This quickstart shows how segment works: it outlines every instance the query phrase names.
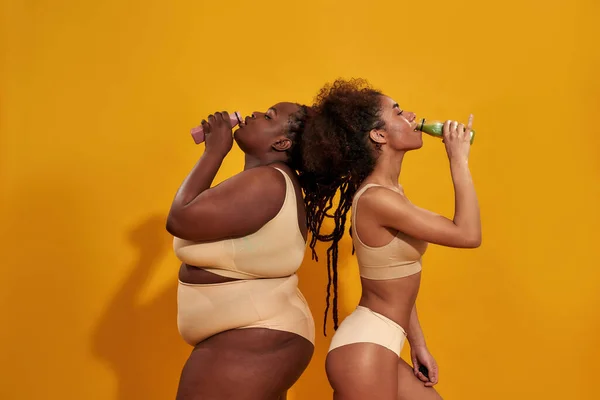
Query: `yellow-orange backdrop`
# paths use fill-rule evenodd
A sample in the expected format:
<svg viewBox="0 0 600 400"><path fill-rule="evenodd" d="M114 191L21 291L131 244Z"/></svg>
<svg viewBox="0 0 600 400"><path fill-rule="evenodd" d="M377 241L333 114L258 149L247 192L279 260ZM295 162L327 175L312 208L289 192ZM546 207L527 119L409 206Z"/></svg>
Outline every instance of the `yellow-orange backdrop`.
<svg viewBox="0 0 600 400"><path fill-rule="evenodd" d="M177 336L175 316L176 261L163 222L176 188L204 149L192 143L188 130L211 111L239 109L242 113L264 109L281 99L308 103L322 84L337 77L364 77L397 99L403 107L434 118L465 118L473 111L478 134L470 162L482 206L484 244L479 250L465 251L432 246L426 256L422 290L418 303L427 341L440 366L439 392L447 399L596 399L595 381L600 350L600 258L596 248L600 198L597 111L599 93L598 2L579 0L482 2L477 0L377 1L177 1L1 1L1 67L0 164L1 200L0 356L2 360L0 399L72 399L159 400L173 398L181 365L189 349ZM452 188L443 147L435 138L425 138L425 148L407 157L401 181L414 203L451 216L453 209ZM290 393L290 399L330 399L323 363L332 330L326 338L319 334L313 363ZM308 255L301 271L301 283L321 332L326 274L324 262L313 263ZM354 309L360 293L356 265L345 239L340 264L341 316ZM242 155L235 148L217 177L220 182L241 168Z"/></svg>

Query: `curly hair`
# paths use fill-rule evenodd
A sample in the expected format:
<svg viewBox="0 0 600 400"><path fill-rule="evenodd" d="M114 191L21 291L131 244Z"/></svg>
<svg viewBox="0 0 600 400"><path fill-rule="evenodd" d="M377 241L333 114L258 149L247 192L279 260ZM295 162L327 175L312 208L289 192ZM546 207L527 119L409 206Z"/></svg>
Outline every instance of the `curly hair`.
<svg viewBox="0 0 600 400"><path fill-rule="evenodd" d="M299 110L289 116L286 133L286 137L290 139L293 145L286 151L288 158L288 163L291 168L299 172L303 171L303 166L302 147L301 143L303 138L303 134L308 120L311 114L310 108L305 105L295 103L299 108Z"/></svg>
<svg viewBox="0 0 600 400"><path fill-rule="evenodd" d="M346 215L351 207L353 197L358 188L375 167L377 154L368 134L372 129L382 129L385 125L380 116L382 93L370 87L367 81L362 79L338 80L330 84L325 85L317 95L312 109L314 113L308 121L302 136L301 145L301 163L300 174L301 184L305 192L308 226L312 235L310 243L313 259L319 260L315 250L316 241L332 242L327 251L328 282L324 318L324 335L326 335L327 318L330 306L331 286L333 285L333 313L334 330L338 329L337 295L338 291L337 278L338 245L345 232ZM328 233L322 233L321 229L325 218L334 219L334 229ZM335 207L334 200L339 191L339 199Z"/></svg>

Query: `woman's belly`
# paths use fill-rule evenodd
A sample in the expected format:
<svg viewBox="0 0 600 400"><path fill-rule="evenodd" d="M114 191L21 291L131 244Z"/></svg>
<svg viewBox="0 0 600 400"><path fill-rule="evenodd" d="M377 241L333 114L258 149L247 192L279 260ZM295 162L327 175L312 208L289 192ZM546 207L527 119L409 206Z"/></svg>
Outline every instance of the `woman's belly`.
<svg viewBox="0 0 600 400"><path fill-rule="evenodd" d="M417 297L420 285L421 273L414 274L406 277L388 280L372 280L361 277L362 289L362 296L359 305L366 307L389 318L407 330L411 313Z"/></svg>
<svg viewBox="0 0 600 400"><path fill-rule="evenodd" d="M193 284L212 284L228 282L235 281L239 279L237 279L218 275L214 273L205 270L202 268L211 268L209 267L197 267L182 263L180 268L178 277L181 282Z"/></svg>
<svg viewBox="0 0 600 400"><path fill-rule="evenodd" d="M298 288L298 278L296 274L285 278L268 279L236 280L229 282L209 284L195 284L180 282L178 286L178 326L180 334L186 342L193 346L216 334L233 329L261 328L294 333L305 338L314 344L314 322L307 303Z"/></svg>

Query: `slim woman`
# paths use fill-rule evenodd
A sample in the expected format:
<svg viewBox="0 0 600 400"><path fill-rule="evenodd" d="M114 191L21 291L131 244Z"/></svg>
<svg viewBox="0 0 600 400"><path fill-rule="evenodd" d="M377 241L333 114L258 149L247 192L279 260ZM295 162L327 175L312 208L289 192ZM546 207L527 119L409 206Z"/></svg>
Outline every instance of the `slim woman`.
<svg viewBox="0 0 600 400"><path fill-rule="evenodd" d="M455 212L452 220L414 205L406 196L399 180L405 153L422 147L422 134L417 129L416 115L404 109L391 98L373 89L363 80L338 81L321 89L315 107L316 114L305 134L315 158L326 163L311 166L316 170L326 168L340 177L330 185L341 189L340 202L335 214L342 220L351 206L351 233L361 276L362 294L358 307L342 323L332 339L326 362L326 372L336 400L381 399L425 400L441 398L433 387L438 381L437 366L427 347L418 319L415 305L421 281L422 258L428 243L457 248L475 248L481 244L481 228L478 201L468 165L472 116L466 126L456 121L446 121L443 129L445 145L455 192ZM399 357L406 338L410 342L413 367ZM418 369L425 366L427 375Z"/></svg>

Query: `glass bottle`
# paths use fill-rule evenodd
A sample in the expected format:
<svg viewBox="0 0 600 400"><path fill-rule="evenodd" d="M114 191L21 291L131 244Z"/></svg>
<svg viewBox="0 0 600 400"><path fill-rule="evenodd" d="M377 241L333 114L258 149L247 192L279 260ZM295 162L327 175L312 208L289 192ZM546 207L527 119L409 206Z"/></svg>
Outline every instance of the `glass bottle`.
<svg viewBox="0 0 600 400"><path fill-rule="evenodd" d="M443 128L444 122L433 120L426 120L424 117L418 124L416 130L421 131L434 137L443 138ZM475 130L471 130L470 137L470 144L473 144L475 134Z"/></svg>

